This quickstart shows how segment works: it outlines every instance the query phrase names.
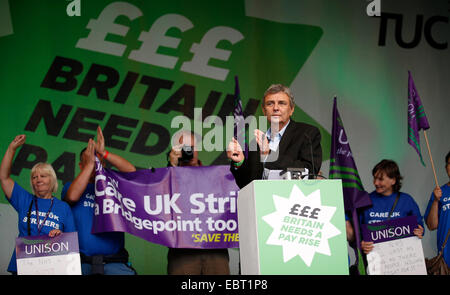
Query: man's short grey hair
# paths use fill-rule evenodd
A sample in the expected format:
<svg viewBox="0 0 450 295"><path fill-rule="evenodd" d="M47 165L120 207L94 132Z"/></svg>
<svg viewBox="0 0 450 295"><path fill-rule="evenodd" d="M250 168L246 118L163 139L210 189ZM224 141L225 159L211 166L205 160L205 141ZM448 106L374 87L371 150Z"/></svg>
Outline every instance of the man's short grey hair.
<svg viewBox="0 0 450 295"><path fill-rule="evenodd" d="M289 97L290 101L290 105L292 109L295 106L294 97L291 91L288 87L281 84L273 84L269 86L269 87L264 93L263 101L262 102L262 103L264 107L265 99L265 98L267 95L274 94L281 92L285 93Z"/></svg>

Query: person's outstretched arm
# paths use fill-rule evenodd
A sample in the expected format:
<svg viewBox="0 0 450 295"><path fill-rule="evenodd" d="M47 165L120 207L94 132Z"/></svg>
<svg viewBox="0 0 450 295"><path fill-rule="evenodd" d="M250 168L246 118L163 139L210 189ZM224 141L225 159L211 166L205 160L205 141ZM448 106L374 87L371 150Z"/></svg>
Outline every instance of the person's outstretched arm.
<svg viewBox="0 0 450 295"><path fill-rule="evenodd" d="M11 197L14 186L14 182L10 176L12 163L16 150L25 143L26 137L25 135L18 135L10 144L7 149L1 163L0 170L0 181L2 189L8 199L12 198Z"/></svg>

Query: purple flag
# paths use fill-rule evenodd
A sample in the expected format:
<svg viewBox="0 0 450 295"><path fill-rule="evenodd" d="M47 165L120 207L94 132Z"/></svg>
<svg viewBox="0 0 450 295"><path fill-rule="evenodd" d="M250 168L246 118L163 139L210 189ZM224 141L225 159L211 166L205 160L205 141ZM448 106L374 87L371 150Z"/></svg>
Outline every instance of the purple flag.
<svg viewBox="0 0 450 295"><path fill-rule="evenodd" d="M356 247L355 251L359 274L365 274L365 272L361 254L359 222L358 218L357 209L368 206L372 204L371 200L368 194L364 189L361 181L359 175L344 128L344 126L339 114L337 107L337 99L335 96L333 105L332 132L332 137L330 157L330 164L329 179L341 179L342 181L345 211L351 212L356 240Z"/></svg>
<svg viewBox="0 0 450 295"><path fill-rule="evenodd" d="M420 158L421 163L425 166L421 153L420 141L419 132L421 129L426 130L430 128L427 118L425 114L424 109L418 93L415 86L411 73L408 70L408 143L415 149L418 154Z"/></svg>
<svg viewBox="0 0 450 295"><path fill-rule="evenodd" d="M245 158L248 158L248 144L246 136L245 127L245 121L244 117L242 104L239 87L238 76L235 76L235 82L234 105L234 109L233 113L234 117L234 136L239 143L243 150Z"/></svg>
<svg viewBox="0 0 450 295"><path fill-rule="evenodd" d="M360 178L344 128L343 123L340 117L337 107L337 100L335 96L334 100L333 111L332 134L332 138L330 160L330 170L329 178L334 179L342 179L344 194L344 205L346 211L352 211L355 209L371 205L370 199L367 193L364 189Z"/></svg>
<svg viewBox="0 0 450 295"><path fill-rule="evenodd" d="M129 233L148 241L173 248L236 248L239 244L237 217L237 196L238 188L228 166L176 167L159 168L152 170L146 169L128 173L123 173L103 168L96 158L95 197L96 206L92 233L117 231Z"/></svg>

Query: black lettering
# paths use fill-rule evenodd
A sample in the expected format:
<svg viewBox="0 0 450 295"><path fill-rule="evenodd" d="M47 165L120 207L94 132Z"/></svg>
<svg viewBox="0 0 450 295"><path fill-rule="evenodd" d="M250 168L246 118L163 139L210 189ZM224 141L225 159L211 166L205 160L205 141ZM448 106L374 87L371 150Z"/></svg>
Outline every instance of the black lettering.
<svg viewBox="0 0 450 295"><path fill-rule="evenodd" d="M412 41L410 42L404 42L402 36L403 21L403 17L404 16L400 15L396 22L395 33L395 39L397 43L400 47L408 49L416 47L420 42L421 38L421 34L423 23L423 15L417 15L416 18L416 22L414 36Z"/></svg>
<svg viewBox="0 0 450 295"><path fill-rule="evenodd" d="M133 131L126 130L117 127L121 125L129 127L134 128L136 127L139 121L137 120L119 116L115 115L111 115L103 131L104 136L105 140L105 145L109 147L116 148L121 150L125 150L128 143L128 141L124 141L115 139L113 139L114 136L118 136L124 138L129 139Z"/></svg>
<svg viewBox="0 0 450 295"><path fill-rule="evenodd" d="M211 91L209 95L208 96L207 100L204 105L202 111L202 118L205 118L213 114L214 110L215 109L220 98L222 94L222 93L215 91Z"/></svg>
<svg viewBox="0 0 450 295"><path fill-rule="evenodd" d="M426 21L424 26L423 26L424 20L424 15L417 15L415 25L414 32L414 36L410 42L405 42L403 37L403 15L399 14L387 13L382 12L380 19L380 26L378 44L380 46L385 46L386 44L387 27L389 19L395 20L395 39L397 43L400 47L409 49L415 47L419 44L421 40L422 28L424 27L424 34L425 38L430 45L434 48L441 50L448 48L448 42L439 43L433 38L432 33L432 29L436 22L440 22L448 24L448 17L442 16L435 16L431 17Z"/></svg>
<svg viewBox="0 0 450 295"><path fill-rule="evenodd" d="M131 92L131 91L135 84L139 75L138 73L132 72L128 72L119 90L114 99L114 102L124 104L127 100Z"/></svg>
<svg viewBox="0 0 450 295"><path fill-rule="evenodd" d="M318 219L318 216L317 216L319 212L321 209L319 208L314 208L311 213L310 218L313 219Z"/></svg>
<svg viewBox="0 0 450 295"><path fill-rule="evenodd" d="M130 151L136 153L147 155L155 155L163 152L169 144L170 140L170 134L163 126L146 122L144 122L140 131ZM157 140L151 140L156 143L150 145L146 145L148 140L153 133L157 136Z"/></svg>
<svg viewBox="0 0 450 295"><path fill-rule="evenodd" d="M57 158L52 164L52 165L54 169L58 180L62 180L63 183L65 183L73 180L75 177L74 172L75 174L75 162L76 157L75 153L65 152ZM62 170L61 172L61 168L63 168Z"/></svg>
<svg viewBox="0 0 450 295"><path fill-rule="evenodd" d="M298 204L294 204L291 209L289 213L291 215L298 215L297 210L298 209L302 206Z"/></svg>
<svg viewBox="0 0 450 295"><path fill-rule="evenodd" d="M234 112L234 94L228 94L225 98L219 111L218 116L223 121L221 122L225 122L227 116Z"/></svg>
<svg viewBox="0 0 450 295"><path fill-rule="evenodd" d="M72 106L62 104L58 112L54 117L52 107L50 101L40 100L39 101L25 127L25 130L34 132L37 128L42 119L43 120L46 128L47 134L54 136L58 136L72 108Z"/></svg>
<svg viewBox="0 0 450 295"><path fill-rule="evenodd" d="M307 217L308 217L309 209L310 209L312 208L308 206L304 206L300 213L299 212L298 216Z"/></svg>
<svg viewBox="0 0 450 295"><path fill-rule="evenodd" d="M431 31L434 24L438 22L442 22L448 24L449 19L448 17L440 16L433 16L426 21L424 28L424 34L425 38L427 41L433 48L441 50L449 48L448 47L448 42L442 43L440 43L436 42L432 35Z"/></svg>
<svg viewBox="0 0 450 295"><path fill-rule="evenodd" d="M230 94L228 94L223 102L220 110L218 116L222 119L220 120L225 121L226 117L234 112L234 95ZM254 115L256 112L260 103L260 101L255 99L250 98L243 112L245 118L246 117L250 115Z"/></svg>
<svg viewBox="0 0 450 295"><path fill-rule="evenodd" d="M56 56L50 68L41 84L41 87L53 89L61 91L70 91L76 88L77 84L75 77L81 73L83 69L83 65L79 61L72 59Z"/></svg>
<svg viewBox="0 0 450 295"><path fill-rule="evenodd" d="M256 112L260 103L260 101L252 98L250 98L249 101L248 101L244 111L243 110L244 116L245 117L246 117L250 115L254 115Z"/></svg>
<svg viewBox="0 0 450 295"><path fill-rule="evenodd" d="M40 162L46 162L48 156L46 150L38 146L28 144L24 144L20 149L12 165L11 170L11 174L19 176L23 168L27 169L31 169L34 165Z"/></svg>
<svg viewBox="0 0 450 295"><path fill-rule="evenodd" d="M190 119L194 119L195 94L195 87L188 84L184 84L156 111L167 115L170 111L176 111L181 112ZM184 98L184 104L178 103Z"/></svg>
<svg viewBox="0 0 450 295"><path fill-rule="evenodd" d="M78 108L69 125L63 137L69 139L71 139L83 142L88 142L89 139L95 137L95 133L92 134L79 132L79 129L84 129L89 130L96 131L97 127L100 123L96 123L85 121L86 118L102 121L106 113L93 110L86 109L82 108Z"/></svg>
<svg viewBox="0 0 450 295"><path fill-rule="evenodd" d="M119 78L119 74L114 68L106 66L96 64L92 64L84 80L77 93L77 94L81 95L88 96L91 90L94 89L96 90L97 98L105 100L109 100L108 89L112 88L118 84ZM102 80L98 78L105 75L106 79Z"/></svg>
<svg viewBox="0 0 450 295"><path fill-rule="evenodd" d="M387 25L389 19L397 20L398 16L400 16L401 15L382 12L380 16L380 26L378 44L380 46L384 46L386 45Z"/></svg>
<svg viewBox="0 0 450 295"><path fill-rule="evenodd" d="M380 46L384 46L386 45L387 25L389 19L395 20L394 25L394 26L397 30L397 23L401 23L403 18L401 14L388 13L382 12L380 18L380 23L379 38L378 45ZM401 29L401 24L400 26L400 31Z"/></svg>
<svg viewBox="0 0 450 295"><path fill-rule="evenodd" d="M143 97L139 106L139 108L148 109L146 110L150 109L155 100L156 97L160 89L171 89L173 85L173 81L156 78L144 75L139 82L148 86L147 90Z"/></svg>

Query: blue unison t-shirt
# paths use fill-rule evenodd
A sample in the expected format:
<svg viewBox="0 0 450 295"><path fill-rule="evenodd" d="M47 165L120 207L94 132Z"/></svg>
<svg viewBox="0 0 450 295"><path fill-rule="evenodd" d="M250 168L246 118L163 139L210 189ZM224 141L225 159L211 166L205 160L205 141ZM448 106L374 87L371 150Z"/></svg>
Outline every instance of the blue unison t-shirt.
<svg viewBox="0 0 450 295"><path fill-rule="evenodd" d="M360 217L361 224L369 224L383 221L387 220L389 214L397 196L397 193L395 192L388 196L381 195L375 191L369 194L372 201L372 206L364 210ZM423 219L418 206L412 197L408 194L404 193L400 193L400 197L396 206L392 214L391 219L395 219L410 216L416 216L418 224L424 227ZM425 233L425 227L424 229L424 235Z"/></svg>
<svg viewBox="0 0 450 295"><path fill-rule="evenodd" d="M91 233L94 218L95 202L95 192L93 183L89 183L82 195L77 203L71 206L76 228L78 232L79 244L80 252L87 256L100 255L110 255L118 253L120 249L124 248L124 232L109 232L94 234ZM64 200L67 192L72 182L69 182L64 185L62 192L62 200Z"/></svg>
<svg viewBox="0 0 450 295"><path fill-rule="evenodd" d="M18 213L18 223L19 237L28 236L28 217L27 217L31 202L34 202L31 208L30 223L30 236L44 235L48 235L51 230L58 229L64 232L72 232L76 231L73 216L69 206L64 202L54 197L51 199L44 199L36 197L24 189L15 181L10 201L9 202ZM16 252L14 251L8 267L8 272L17 272L16 257ZM38 231L37 222L38 218L40 223L44 223L39 233ZM36 205L34 200L37 200L37 204L39 215L36 214ZM49 213L47 217L47 212Z"/></svg>
<svg viewBox="0 0 450 295"><path fill-rule="evenodd" d="M450 226L450 185L446 184L441 186L442 196L439 202L438 207L438 219L439 221L437 231L437 247L438 253L441 249L442 245L445 240L448 231ZM444 259L449 266L450 264L450 237L444 250L443 255ZM434 198L434 193L431 193L430 199L424 215L424 219L427 220Z"/></svg>

